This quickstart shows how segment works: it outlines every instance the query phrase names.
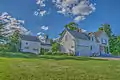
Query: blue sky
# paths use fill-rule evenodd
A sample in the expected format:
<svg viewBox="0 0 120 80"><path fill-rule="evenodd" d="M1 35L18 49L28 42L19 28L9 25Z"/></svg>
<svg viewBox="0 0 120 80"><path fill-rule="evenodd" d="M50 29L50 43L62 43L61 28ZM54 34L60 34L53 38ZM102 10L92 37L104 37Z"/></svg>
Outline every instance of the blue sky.
<svg viewBox="0 0 120 80"><path fill-rule="evenodd" d="M50 35L50 37L57 37L59 33L63 30L65 24L69 23L69 22L73 21L73 18L65 16L56 12L56 8L54 7L52 3L46 3L46 9L48 9L50 13L44 16L36 16L34 15L34 11L38 9L38 5L36 5L36 0L0 0L0 13L5 12L7 12L14 17L18 19L25 20L25 28L29 29L34 35L38 33L39 32L44 32ZM95 7L96 9L95 11L86 17L86 19L78 22L80 28L87 29L85 30L92 31L96 31L101 24L105 23L109 23L111 25L112 29L115 34L120 34L120 30L119 32L120 26L120 8L120 0L92 0L90 1L96 3ZM42 25L49 26L49 29L47 31L41 30L41 26L44 26Z"/></svg>

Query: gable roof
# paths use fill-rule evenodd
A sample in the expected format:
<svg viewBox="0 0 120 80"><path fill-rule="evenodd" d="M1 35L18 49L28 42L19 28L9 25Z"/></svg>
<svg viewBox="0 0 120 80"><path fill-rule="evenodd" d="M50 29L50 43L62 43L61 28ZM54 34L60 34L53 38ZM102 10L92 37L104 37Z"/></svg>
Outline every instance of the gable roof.
<svg viewBox="0 0 120 80"><path fill-rule="evenodd" d="M89 35L83 32L74 31L67 29L66 29L72 36L78 39L89 40L90 40L90 39Z"/></svg>
<svg viewBox="0 0 120 80"><path fill-rule="evenodd" d="M98 37L104 32L102 31L96 31L98 32L94 32L94 34L97 38Z"/></svg>
<svg viewBox="0 0 120 80"><path fill-rule="evenodd" d="M21 39L23 40L36 42L40 42L41 41L37 38L39 37L28 35L21 35Z"/></svg>

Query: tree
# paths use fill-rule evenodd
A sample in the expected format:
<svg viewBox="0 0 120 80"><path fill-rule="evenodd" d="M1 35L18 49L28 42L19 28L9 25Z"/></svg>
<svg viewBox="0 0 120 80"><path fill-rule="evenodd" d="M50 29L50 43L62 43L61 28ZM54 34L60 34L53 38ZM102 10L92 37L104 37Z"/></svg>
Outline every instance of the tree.
<svg viewBox="0 0 120 80"><path fill-rule="evenodd" d="M120 53L120 36L115 36L112 32L112 30L109 24L102 24L102 27L99 28L99 30L105 31L109 38L109 42L110 52L114 55L119 55Z"/></svg>
<svg viewBox="0 0 120 80"><path fill-rule="evenodd" d="M52 45L52 52L59 52L60 50L60 44L56 42L55 41Z"/></svg>
<svg viewBox="0 0 120 80"><path fill-rule="evenodd" d="M0 42L6 43L8 40L8 38L4 36L6 36L4 25L5 27L5 23L1 22L0 23Z"/></svg>
<svg viewBox="0 0 120 80"><path fill-rule="evenodd" d="M66 28L72 30L72 31L80 29L78 28L78 24L74 22L70 22L70 23L64 26L64 28ZM62 36L65 32L66 31L61 31L63 32L58 35Z"/></svg>
<svg viewBox="0 0 120 80"><path fill-rule="evenodd" d="M116 48L117 50L116 46L117 47L116 43L117 45L117 36L113 35L112 35L109 40L109 42L110 52L115 55L117 55L116 52L117 54L116 50L117 52Z"/></svg>
<svg viewBox="0 0 120 80"><path fill-rule="evenodd" d="M16 49L13 50L18 51L19 51L19 46L20 42L19 44L20 32L17 30L13 33L14 34L9 37L10 41L10 45Z"/></svg>
<svg viewBox="0 0 120 80"><path fill-rule="evenodd" d="M78 24L74 22L70 22L70 23L64 26L64 27L69 29L72 30L77 30L78 28Z"/></svg>
<svg viewBox="0 0 120 80"><path fill-rule="evenodd" d="M109 37L109 39L112 35L112 31L111 28L109 24L103 24L101 25L103 26L98 29L106 32L106 33Z"/></svg>
<svg viewBox="0 0 120 80"><path fill-rule="evenodd" d="M0 39L4 37L3 33L4 25L1 21L0 23Z"/></svg>

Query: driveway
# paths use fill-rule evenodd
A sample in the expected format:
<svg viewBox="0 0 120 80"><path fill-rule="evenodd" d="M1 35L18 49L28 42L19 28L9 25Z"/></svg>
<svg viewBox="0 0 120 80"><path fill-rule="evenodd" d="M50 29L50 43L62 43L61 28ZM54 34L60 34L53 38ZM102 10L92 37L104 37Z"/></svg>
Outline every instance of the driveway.
<svg viewBox="0 0 120 80"><path fill-rule="evenodd" d="M101 59L112 60L120 60L120 57L92 57L96 59Z"/></svg>

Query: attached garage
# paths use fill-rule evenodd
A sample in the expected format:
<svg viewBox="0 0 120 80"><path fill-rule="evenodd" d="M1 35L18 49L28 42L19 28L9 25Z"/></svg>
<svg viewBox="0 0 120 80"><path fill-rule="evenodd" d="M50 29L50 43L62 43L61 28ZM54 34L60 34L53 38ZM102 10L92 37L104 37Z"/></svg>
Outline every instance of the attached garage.
<svg viewBox="0 0 120 80"><path fill-rule="evenodd" d="M88 46L78 45L80 46L77 46L76 52L77 56L90 56L90 47Z"/></svg>

